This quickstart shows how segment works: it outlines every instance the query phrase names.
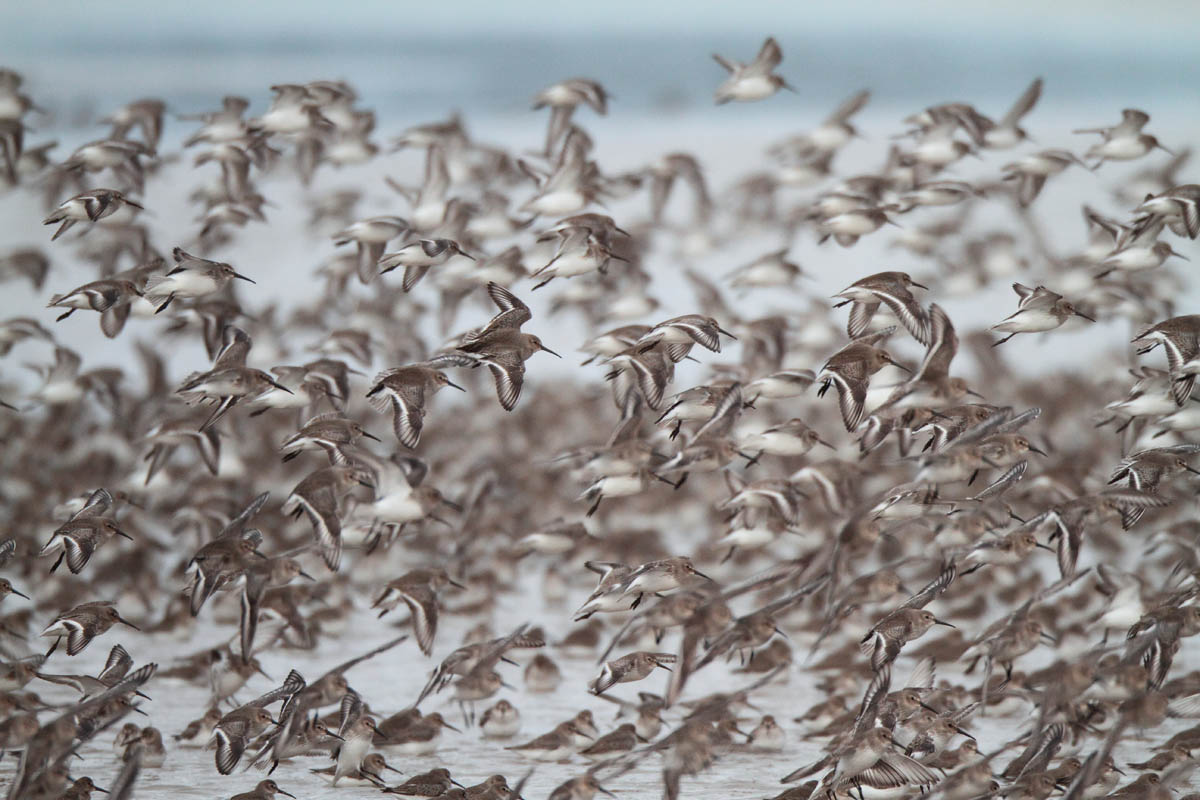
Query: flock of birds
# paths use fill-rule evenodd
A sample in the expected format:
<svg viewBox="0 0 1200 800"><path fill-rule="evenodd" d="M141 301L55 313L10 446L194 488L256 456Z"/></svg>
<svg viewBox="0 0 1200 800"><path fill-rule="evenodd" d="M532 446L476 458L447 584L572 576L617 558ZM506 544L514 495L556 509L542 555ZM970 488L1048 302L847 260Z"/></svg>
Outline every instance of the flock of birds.
<svg viewBox="0 0 1200 800"><path fill-rule="evenodd" d="M361 191L319 189L329 171L381 158L372 113L345 82L279 85L262 115L231 95L214 111L169 117L163 101L137 100L107 116L111 131L60 159L53 145L24 142L37 108L15 71L0 70L0 176L9 190L48 204L46 246L0 253L0 278L47 288L48 310L0 322L3 543L0 547L0 767L10 800L138 796L138 777L202 746L239 800L302 796L300 777L411 797L516 799L532 773L483 777L456 753L456 739L481 737L512 760L566 762L551 800L591 800L636 770L661 770L664 796L715 795L702 773L734 757L778 798L882 797L1165 800L1189 785L1200 728L1200 675L1178 654L1200 627L1200 526L1195 517L1200 316L1175 313L1182 282L1166 262L1200 233L1200 186L1176 182L1188 153L1166 151L1132 108L1082 150L1039 149L1021 125L1043 90L1038 79L998 121L957 101L914 112L878 172L848 176L834 168L869 94L857 94L815 128L772 147L769 167L715 196L696 157L676 151L635 172L603 172L577 111L608 112L608 92L595 80L564 80L537 93L533 108L550 110L545 140L520 155L473 140L459 117L406 129L394 146L425 151L425 180L415 188L381 177L401 215L360 216ZM262 229L290 194L306 202L329 257L300 306L278 307L256 264L220 261L231 242ZM1038 227L1038 199L1046 183L1073 164L1109 176L1111 163L1143 159L1155 165L1118 183L1119 219L1083 206L1088 245L1068 255ZM806 293L788 248L800 236L848 248L892 225L917 275L866 264L831 301ZM1127 351L1050 372L1009 360L1011 337L1074 325L1130 327ZM197 224L187 241L161 241L144 190L181 158L195 159ZM758 101L785 89L779 44L770 38L749 64L725 59L716 103ZM130 340L127 364L87 368L52 320L95 313L103 336ZM690 268L694 255L724 246L723 228L780 238L785 245L722 277ZM353 680L356 664L394 659L405 648L429 663L429 676L392 672L411 704L380 708L377 685ZM551 693L611 701L617 720L585 710L547 732L521 728L521 712ZM955 323L938 302L1015 279L1016 311ZM354 657L324 674L267 675L258 656L290 650L341 651ZM694 312L661 320L646 262L653 257L691 285ZM185 730L144 726L182 681L212 692ZM587 326L586 341L541 341L548 322L526 304L534 297ZM71 659L99 638L112 648L100 674L71 674ZM541 599L561 626L533 626L505 601ZM344 632L364 617L390 638L370 651ZM60 280L62 260L94 264L94 279L74 288ZM969 182L947 177L962 158L978 157L992 178ZM564 684L562 662L592 660L593 680ZM185 341L203 343L211 363L176 363ZM183 125L183 155L162 151L166 125ZM726 692L699 694L699 673L722 672ZM969 381L959 371L960 332L978 367ZM460 644L437 634L447 615L468 631ZM31 359L44 381L26 390L15 375ZM785 681L821 702L786 707ZM96 761L97 743L113 740L118 766ZM1017 735L995 737L993 720L1009 720ZM194 642L198 619L221 639ZM584 367L567 367L568 349L585 353ZM994 151L1021 151L999 168Z"/></svg>

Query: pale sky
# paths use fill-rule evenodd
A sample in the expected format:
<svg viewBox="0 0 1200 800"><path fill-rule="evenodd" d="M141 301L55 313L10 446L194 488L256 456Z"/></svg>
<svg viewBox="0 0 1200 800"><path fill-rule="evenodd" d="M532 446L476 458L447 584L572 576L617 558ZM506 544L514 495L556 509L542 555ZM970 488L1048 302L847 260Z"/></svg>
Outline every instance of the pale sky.
<svg viewBox="0 0 1200 800"><path fill-rule="evenodd" d="M1200 16L1200 4L1189 0L1142 0L1135 4L1122 0L1014 0L988 3L936 0L915 3L890 0L861 0L832 3L776 2L765 0L702 3L695 0L566 0L442 0L426 3L403 0L362 0L335 4L295 0L189 3L137 0L113 2L34 3L6 0L0 42L18 46L23 42L70 37L154 37L187 34L240 37L262 34L284 35L372 31L464 33L581 31L612 32L636 30L646 33L673 30L701 33L743 31L747 33L873 27L894 30L1004 32L1096 45L1098 39L1128 36L1151 48L1165 40L1178 41L1195 34Z"/></svg>

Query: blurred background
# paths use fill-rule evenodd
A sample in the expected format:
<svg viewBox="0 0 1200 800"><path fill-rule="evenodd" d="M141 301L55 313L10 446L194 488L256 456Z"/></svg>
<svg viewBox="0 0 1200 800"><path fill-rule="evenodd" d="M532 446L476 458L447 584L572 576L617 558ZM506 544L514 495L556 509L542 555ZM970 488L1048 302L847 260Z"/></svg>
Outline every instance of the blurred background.
<svg viewBox="0 0 1200 800"><path fill-rule="evenodd" d="M196 4L130 0L112 3L7 3L0 48L8 65L25 73L31 90L41 90L53 110L72 119L143 96L161 96L181 111L208 108L224 93L264 100L272 83L320 78L348 80L376 107L381 123L463 107L476 114L523 115L533 92L550 81L576 74L599 78L615 96L613 118L624 119L648 109L714 113L710 93L722 70L708 58L714 50L749 60L767 34L779 38L785 54L784 70L801 95L722 113L793 115L806 104L830 104L865 86L872 88L878 102L914 109L949 99L968 99L986 109L1011 101L1035 74L1048 76L1044 105L1195 105L1200 98L1200 58L1195 54L1200 5L1186 0L1147 0L1140 3L1014 0L1005 3L897 2L781 3L759 0L701 4L683 0L558 3L457 0L430 3L371 0L337 3L264 0Z"/></svg>

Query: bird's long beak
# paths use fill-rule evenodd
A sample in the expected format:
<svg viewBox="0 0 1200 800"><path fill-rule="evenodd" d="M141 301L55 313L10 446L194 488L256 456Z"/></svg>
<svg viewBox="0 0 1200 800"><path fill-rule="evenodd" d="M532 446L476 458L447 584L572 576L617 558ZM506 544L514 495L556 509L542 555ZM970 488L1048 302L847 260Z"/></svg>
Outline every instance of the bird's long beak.
<svg viewBox="0 0 1200 800"><path fill-rule="evenodd" d="M364 431L362 435L364 437L377 442L383 441L378 437L366 431Z"/></svg>
<svg viewBox="0 0 1200 800"><path fill-rule="evenodd" d="M291 798L295 800L296 796L280 788L277 788L277 792Z"/></svg>
<svg viewBox="0 0 1200 800"><path fill-rule="evenodd" d="M947 627L956 628L956 626L952 624L945 621L939 619L935 619L934 624Z"/></svg>
<svg viewBox="0 0 1200 800"><path fill-rule="evenodd" d="M340 741L345 741L344 737L330 731L329 730L328 735Z"/></svg>
<svg viewBox="0 0 1200 800"><path fill-rule="evenodd" d="M817 438L817 443L827 447L832 450L838 449L833 445L827 441L821 438Z"/></svg>
<svg viewBox="0 0 1200 800"><path fill-rule="evenodd" d="M928 290L928 287L915 281L910 281L910 285L923 289Z"/></svg>
<svg viewBox="0 0 1200 800"><path fill-rule="evenodd" d="M133 541L133 537L123 531L119 529L115 529L115 533L118 535L131 541Z"/></svg>
<svg viewBox="0 0 1200 800"><path fill-rule="evenodd" d="M11 593L31 601L31 598L27 595L14 588L10 588Z"/></svg>
<svg viewBox="0 0 1200 800"><path fill-rule="evenodd" d="M302 570L298 573L299 576L311 581L315 582L315 578L306 572Z"/></svg>
<svg viewBox="0 0 1200 800"><path fill-rule="evenodd" d="M143 205L139 204L139 203L129 199L128 197L124 199L125 204L131 206L140 210L145 210Z"/></svg>
<svg viewBox="0 0 1200 800"><path fill-rule="evenodd" d="M985 396L980 393L975 391L968 388L965 391L966 394L973 396L980 399L986 399Z"/></svg>
<svg viewBox="0 0 1200 800"><path fill-rule="evenodd" d="M560 354L542 345L540 349L558 358L563 358Z"/></svg>
<svg viewBox="0 0 1200 800"><path fill-rule="evenodd" d="M1200 474L1200 470L1197 469L1185 464L1184 469L1192 473L1196 474Z"/></svg>
<svg viewBox="0 0 1200 800"><path fill-rule="evenodd" d="M448 722L442 719L441 724L442 726L450 729L456 732L461 732L461 730L456 727Z"/></svg>
<svg viewBox="0 0 1200 800"><path fill-rule="evenodd" d="M456 587L460 589L466 589L465 585L451 578L447 578L449 584Z"/></svg>
<svg viewBox="0 0 1200 800"><path fill-rule="evenodd" d="M1055 552L1054 548L1052 548L1045 544L1038 541L1035 546L1040 549L1049 550L1047 551Z"/></svg>
<svg viewBox="0 0 1200 800"><path fill-rule="evenodd" d="M617 796L612 792L601 786L597 785L596 790L603 794L612 797Z"/></svg>
<svg viewBox="0 0 1200 800"><path fill-rule="evenodd" d="M284 391L289 394L294 394L294 392L285 386L275 381L268 379L270 384L276 388Z"/></svg>
<svg viewBox="0 0 1200 800"><path fill-rule="evenodd" d="M93 784L93 789L102 793L109 794L109 790L100 787Z"/></svg>
<svg viewBox="0 0 1200 800"><path fill-rule="evenodd" d="M477 261L477 258L469 254L464 251L458 250L459 254L473 261Z"/></svg>
<svg viewBox="0 0 1200 800"><path fill-rule="evenodd" d="M256 285L256 281L248 277L234 271L233 276L234 278L246 281Z"/></svg>
<svg viewBox="0 0 1200 800"><path fill-rule="evenodd" d="M1031 444L1028 448L1030 452L1045 456L1048 454L1041 449Z"/></svg>
<svg viewBox="0 0 1200 800"><path fill-rule="evenodd" d="M1079 311L1075 311L1074 314L1085 319L1089 321L1096 322L1094 318L1087 315Z"/></svg>
<svg viewBox="0 0 1200 800"><path fill-rule="evenodd" d="M135 630L142 631L139 627L131 623L118 615L117 621Z"/></svg>
<svg viewBox="0 0 1200 800"><path fill-rule="evenodd" d="M254 666L255 671L267 678L269 680L274 680L270 675L266 673L260 665L256 663Z"/></svg>
<svg viewBox="0 0 1200 800"><path fill-rule="evenodd" d="M466 392L465 388L457 384L447 380L446 385L464 392Z"/></svg>
<svg viewBox="0 0 1200 800"><path fill-rule="evenodd" d="M692 572L697 576L707 581L714 582L711 577L703 573L698 570L693 569Z"/></svg>
<svg viewBox="0 0 1200 800"><path fill-rule="evenodd" d="M1177 257L1182 259L1186 261L1190 261L1190 259L1172 248L1168 250L1169 255Z"/></svg>

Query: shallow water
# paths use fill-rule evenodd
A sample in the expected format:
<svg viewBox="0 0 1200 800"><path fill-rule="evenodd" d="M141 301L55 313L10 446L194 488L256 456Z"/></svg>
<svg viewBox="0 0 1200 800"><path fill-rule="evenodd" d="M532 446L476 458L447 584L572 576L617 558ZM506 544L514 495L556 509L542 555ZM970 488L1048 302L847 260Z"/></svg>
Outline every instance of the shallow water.
<svg viewBox="0 0 1200 800"><path fill-rule="evenodd" d="M552 694L530 694L524 690L520 667L500 665L501 673L518 691L503 689L478 709L507 697L522 713L522 731L511 741L484 740L477 728L465 728L458 710L446 695L433 695L422 704L423 712L439 711L463 733L446 730L437 754L427 757L387 755L389 762L409 775L443 765L467 786L499 771L513 782L535 766L523 796L539 799L564 780L585 771L589 763L578 755L568 764L541 764L502 748L528 740L586 708L592 709L602 734L615 727L616 706L590 695L585 686L598 670L593 658L565 658L551 647L546 650L560 666L565 680ZM781 753L730 752L699 776L684 779L685 797L766 798L780 791L779 777L822 756L817 742L803 739L804 729L791 719L824 698L813 688L818 676L801 664L810 640L801 636L793 640L796 662L780 679L755 693L754 705L774 715L787 732L787 744ZM470 620L448 614L438 632L432 659L423 658L411 639L346 673L352 685L378 715L391 713L409 705L420 690L428 670L457 645ZM211 751L180 747L168 738L168 758L163 768L142 770L136 798L219 798L252 788L264 775L242 763L230 777L217 774ZM109 647L119 640L140 664L155 659L165 668L173 657L227 640L231 627L213 625L211 616L236 612L236 601L226 596L224 609L205 608L200 624L186 641L164 635L141 635L127 630L100 638L76 659L56 653L44 669L53 672L98 670ZM294 668L310 680L345 660L380 645L397 635L392 616L379 623L361 601L342 635L321 641L316 651L278 650L259 656L267 673L278 679ZM131 717L135 723L156 725L167 736L178 732L206 706L209 692L177 680L154 678L145 691L153 699L142 704L150 719ZM544 625L551 639L567 628L564 620L584 595L574 591L566 605L545 607L538 593L536 568L528 561L524 591L502 595L493 617L498 627L521 620ZM374 788L343 784L335 788L307 771L333 762L313 758L282 763L271 778L302 800L379 796ZM1029 723L1031 706L1017 703L1008 716L974 717L967 726L985 753L1014 737ZM603 783L622 797L647 798L659 795L661 759L654 755L630 773ZM89 742L73 768L73 775L91 775L102 787L116 774L111 745L114 729ZM744 686L757 677L732 674L734 664L716 663L693 675L684 700ZM662 671L641 683L615 687L609 694L634 699L636 690L665 691L668 675ZM1133 731L1117 749L1118 763L1141 757L1149 743ZM1194 640L1187 640L1176 661L1174 676L1193 668L1200 653ZM1044 646L1019 661L1018 668L1028 671L1053 661L1054 648ZM238 695L243 702L277 685L256 675ZM36 681L28 687L49 698L67 701L74 693ZM1190 720L1171 720L1152 734L1157 742L1192 724ZM903 655L893 669L893 688L899 688L914 662ZM937 678L956 682L962 678L958 665L937 668ZM15 760L0 763L0 786L8 780ZM682 717L677 709L666 713L666 731ZM742 729L752 730L760 714L749 711ZM675 650L676 638L669 635L658 649ZM525 664L534 651L516 651L513 658ZM936 628L911 648L941 635ZM977 628L963 624L968 634ZM1059 653L1069 655L1069 644Z"/></svg>

